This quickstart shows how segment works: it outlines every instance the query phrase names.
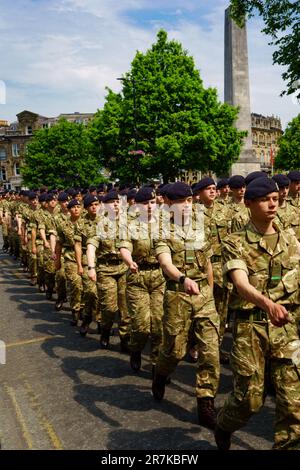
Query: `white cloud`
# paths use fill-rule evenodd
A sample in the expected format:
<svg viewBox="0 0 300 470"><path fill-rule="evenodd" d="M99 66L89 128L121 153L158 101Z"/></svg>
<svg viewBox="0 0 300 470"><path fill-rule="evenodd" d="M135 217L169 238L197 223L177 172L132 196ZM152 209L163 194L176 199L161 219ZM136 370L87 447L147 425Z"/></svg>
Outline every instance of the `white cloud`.
<svg viewBox="0 0 300 470"><path fill-rule="evenodd" d="M0 78L7 83L7 104L0 107L0 116L14 121L15 114L26 108L49 116L63 112L82 111L94 111L103 104L106 85L117 91L121 85L116 79L128 70L136 50L145 51L155 40L157 29L162 26L168 30L169 37L179 40L195 59L196 67L200 69L205 86L216 86L223 100L224 12L228 2L224 0L209 1L185 0L124 0L117 2L110 0L51 0L32 3L32 0L16 0L13 4L6 0L2 0L2 14L0 19L1 41L1 69ZM290 98L278 98L284 86L279 67L272 67L271 48L267 45L268 39L260 33L261 24L253 20L248 27L252 110L264 114L279 114L285 123L300 111ZM142 16L147 11L147 22Z"/></svg>

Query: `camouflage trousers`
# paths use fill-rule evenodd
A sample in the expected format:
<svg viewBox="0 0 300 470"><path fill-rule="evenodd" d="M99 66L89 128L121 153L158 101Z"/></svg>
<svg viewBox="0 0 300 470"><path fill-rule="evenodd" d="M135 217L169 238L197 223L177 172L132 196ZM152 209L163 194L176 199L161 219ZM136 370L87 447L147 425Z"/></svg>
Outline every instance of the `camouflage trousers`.
<svg viewBox="0 0 300 470"><path fill-rule="evenodd" d="M164 300L163 333L163 343L160 350L156 367L156 372L161 375L168 376L174 371L179 361L185 356L191 324L193 329L193 334L199 353L198 365L196 375L196 398L215 397L218 388L220 375L219 352L219 317L216 310L210 287L208 285L205 287L200 287L200 294L191 296L181 291L166 290Z"/></svg>
<svg viewBox="0 0 300 470"><path fill-rule="evenodd" d="M19 257L20 253L20 240L19 235L18 235L16 230L14 229L13 228L10 232L10 250L13 255L17 258Z"/></svg>
<svg viewBox="0 0 300 470"><path fill-rule="evenodd" d="M148 337L151 336L151 349L150 358L153 365L157 360L159 347L162 340L162 328L163 302L165 287L165 280L159 268L154 270L142 270L135 274L129 273L127 277L127 287L126 291L127 297L127 301L131 324L130 343L130 349L133 351L142 351L146 344Z"/></svg>
<svg viewBox="0 0 300 470"><path fill-rule="evenodd" d="M72 311L76 314L77 319L79 319L80 313L82 309L82 290L83 292L82 277L78 273L77 263L69 260L65 260L65 271L67 283L67 288L69 296L69 300Z"/></svg>
<svg viewBox="0 0 300 470"><path fill-rule="evenodd" d="M47 287L48 290L52 292L54 290L55 284L55 274L56 272L54 260L52 258L52 254L51 249L45 248L44 246L43 257L43 265L44 269L45 283Z"/></svg>
<svg viewBox="0 0 300 470"><path fill-rule="evenodd" d="M37 276L38 284L41 286L45 284L45 280L44 263L44 258L43 253L44 255L44 250L43 243L37 241L36 246L37 244Z"/></svg>
<svg viewBox="0 0 300 470"><path fill-rule="evenodd" d="M225 332L226 325L227 321L228 311L229 291L225 288L219 286L218 284L214 283L213 294L215 302L217 313L218 311L220 322L220 328L219 333L220 345L221 345Z"/></svg>
<svg viewBox="0 0 300 470"><path fill-rule="evenodd" d="M83 320L88 323L89 323L93 320L99 323L100 317L98 310L98 298L97 287L96 283L90 280L88 276L88 267L84 265L84 272L82 276L83 292L83 302L84 306L83 313Z"/></svg>
<svg viewBox="0 0 300 470"><path fill-rule="evenodd" d="M63 256L61 256L61 268L56 272L55 279L57 295L58 300L62 301L67 298L67 287L66 283L67 283L65 271L65 265Z"/></svg>
<svg viewBox="0 0 300 470"><path fill-rule="evenodd" d="M130 333L130 318L128 314L126 298L126 272L123 267L119 268L114 266L111 273L107 271L107 267L105 265L105 270L101 270L101 264L97 269L97 288L100 307L101 319L101 326L103 330L110 331L113 325L117 313L119 313L119 334L121 339L128 337Z"/></svg>
<svg viewBox="0 0 300 470"><path fill-rule="evenodd" d="M264 403L266 394L265 389L265 382L266 368L270 369L271 377L276 392L275 431L275 439L274 449L300 449L300 365L296 366L291 359L298 338L296 323L288 324L281 328L276 328L269 322L254 322L236 321L234 331L234 341L231 356L231 365L234 377L234 389L228 397L218 415L218 425L226 431L233 432L244 426L252 415L260 410Z"/></svg>
<svg viewBox="0 0 300 470"><path fill-rule="evenodd" d="M37 255L32 253L32 242L30 237L29 237L27 246L28 250L28 266L31 279L32 278L36 278L37 276Z"/></svg>

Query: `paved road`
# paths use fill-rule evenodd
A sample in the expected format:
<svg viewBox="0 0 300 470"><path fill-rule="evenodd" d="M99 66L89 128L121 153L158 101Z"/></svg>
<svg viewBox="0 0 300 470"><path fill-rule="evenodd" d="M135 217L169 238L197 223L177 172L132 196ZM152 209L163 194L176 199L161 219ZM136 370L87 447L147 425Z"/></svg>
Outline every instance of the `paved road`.
<svg viewBox="0 0 300 470"><path fill-rule="evenodd" d="M133 374L128 363L128 356L120 353L118 337L113 337L111 350L104 351L99 349L99 336L91 331L86 338L81 338L76 328L69 326L70 311L54 312L54 303L48 301L30 285L27 277L13 260L5 254L0 254L0 339L6 342L7 360L6 365L0 365L0 434L3 449L123 449L182 449L187 450L216 449L212 432L197 425L195 400L193 387L195 366L184 362L179 365L166 392L165 400L159 404L154 402L151 395L151 388L149 356L143 354L143 367L139 375ZM269 397L262 412L251 420L247 427L234 435L232 449L270 449L272 445L272 426L274 415L274 405ZM223 368L217 406L220 407L231 388L231 373L229 368Z"/></svg>

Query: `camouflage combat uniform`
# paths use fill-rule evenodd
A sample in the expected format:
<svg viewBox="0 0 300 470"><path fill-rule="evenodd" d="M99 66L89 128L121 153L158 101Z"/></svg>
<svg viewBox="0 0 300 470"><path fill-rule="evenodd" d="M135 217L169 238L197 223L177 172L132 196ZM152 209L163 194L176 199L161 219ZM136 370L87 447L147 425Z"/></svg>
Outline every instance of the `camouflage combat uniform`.
<svg viewBox="0 0 300 470"><path fill-rule="evenodd" d="M231 307L235 314L234 340L231 356L231 364L234 376L234 390L229 396L218 416L218 427L231 433L245 425L252 414L258 412L264 403L265 395L265 371L269 365L276 394L275 449L300 449L300 368L293 363L291 358L299 341L295 319L296 314L300 307L299 288L299 258L295 236L286 231L282 231L275 225L277 241L271 246L268 236L259 235L250 221L242 231L234 233L224 240L222 251L224 266L224 274L228 274L231 270L240 269L247 272L250 284L265 296L277 303L284 305L294 321L282 327L274 327L265 313L238 295L234 288L231 300Z"/></svg>
<svg viewBox="0 0 300 470"><path fill-rule="evenodd" d="M218 388L220 371L219 358L219 318L215 305L211 288L208 283L208 277L207 273L208 261L213 253L208 242L202 247L191 248L194 246L194 241L190 242L190 238L182 228L171 222L170 233L167 237L163 236L154 242L155 250L157 256L163 253L171 254L173 264L186 276L197 282L200 292L197 296L186 294L182 285L167 279L164 301L163 329L164 335L156 366L156 376L167 376L172 373L181 359L185 356L191 325L199 352L198 366L196 374L196 398L214 398Z"/></svg>
<svg viewBox="0 0 300 470"><path fill-rule="evenodd" d="M150 224L140 221L137 224L134 219L128 226L129 239L120 241L120 248L125 248L129 250L132 255L132 259L138 264L138 273L127 272L127 301L131 322L130 349L133 351L142 351L146 344L148 337L151 336L151 351L150 355L152 364L156 363L159 349L162 339L162 330L163 300L165 288L165 280L155 255L154 246L154 241L151 237L152 232Z"/></svg>
<svg viewBox="0 0 300 470"><path fill-rule="evenodd" d="M102 336L107 338L112 327L117 313L119 313L119 332L121 343L125 343L129 340L130 330L130 319L128 313L126 298L126 276L127 266L122 260L119 251L119 222L110 220L107 216L103 216L101 227L101 233L97 232L97 235L87 240L87 244L90 244L96 247L96 261L97 283L98 296L100 305L101 321Z"/></svg>
<svg viewBox="0 0 300 470"><path fill-rule="evenodd" d="M81 242L82 252L82 259L83 273L82 277L83 291L83 320L87 325L93 320L100 323L100 315L98 309L98 300L97 287L95 283L88 278L88 264L86 252L87 248L87 242L88 238L92 238L96 233L97 225L100 221L100 217L91 218L87 211L83 216L81 216L74 229L74 242L78 241Z"/></svg>

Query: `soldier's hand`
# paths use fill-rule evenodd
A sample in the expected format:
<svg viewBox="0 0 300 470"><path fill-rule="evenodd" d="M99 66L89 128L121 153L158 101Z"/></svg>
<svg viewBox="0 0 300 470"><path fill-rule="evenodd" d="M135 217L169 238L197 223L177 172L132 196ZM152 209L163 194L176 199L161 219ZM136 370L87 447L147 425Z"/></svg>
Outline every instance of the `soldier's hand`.
<svg viewBox="0 0 300 470"><path fill-rule="evenodd" d="M133 273L137 273L138 271L138 267L137 263L133 262L129 265L129 268L132 274Z"/></svg>
<svg viewBox="0 0 300 470"><path fill-rule="evenodd" d="M268 309L268 314L272 324L275 326L280 327L284 326L287 323L291 321L289 314L285 307L282 305L271 302Z"/></svg>
<svg viewBox="0 0 300 470"><path fill-rule="evenodd" d="M88 271L88 275L89 279L93 281L94 282L96 282L96 273L95 269L91 269Z"/></svg>
<svg viewBox="0 0 300 470"><path fill-rule="evenodd" d="M50 249L50 245L48 241L46 241L45 243L44 241L44 246L46 249Z"/></svg>
<svg viewBox="0 0 300 470"><path fill-rule="evenodd" d="M199 288L197 283L191 279L187 277L186 277L183 284L185 292L190 295L196 295L200 293Z"/></svg>
<svg viewBox="0 0 300 470"><path fill-rule="evenodd" d="M82 276L84 271L82 266L81 266L79 267L78 268L78 273L81 277Z"/></svg>
<svg viewBox="0 0 300 470"><path fill-rule="evenodd" d="M37 253L37 249L36 246L32 246L31 252L32 254L36 254Z"/></svg>

